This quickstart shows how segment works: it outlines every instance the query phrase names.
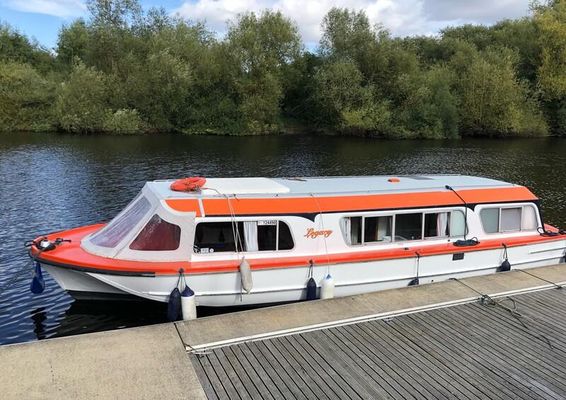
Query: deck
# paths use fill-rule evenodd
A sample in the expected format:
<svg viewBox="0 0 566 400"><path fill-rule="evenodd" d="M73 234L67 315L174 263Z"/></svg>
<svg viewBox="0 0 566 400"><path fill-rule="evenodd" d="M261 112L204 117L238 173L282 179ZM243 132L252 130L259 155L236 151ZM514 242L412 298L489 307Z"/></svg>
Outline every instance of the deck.
<svg viewBox="0 0 566 400"><path fill-rule="evenodd" d="M364 399L373 398L396 399L446 399L450 398L473 399L483 398L504 399L566 399L566 290L549 289L482 304L478 302L305 333L219 348L191 357L206 394L209 399L244 399L249 398L282 399Z"/></svg>

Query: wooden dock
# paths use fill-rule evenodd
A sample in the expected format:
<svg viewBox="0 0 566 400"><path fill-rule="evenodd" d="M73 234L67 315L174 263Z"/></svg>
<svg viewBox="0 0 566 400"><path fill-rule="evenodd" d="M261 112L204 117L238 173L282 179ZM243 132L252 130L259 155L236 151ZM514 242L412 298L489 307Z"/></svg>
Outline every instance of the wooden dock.
<svg viewBox="0 0 566 400"><path fill-rule="evenodd" d="M566 399L566 290L549 289L532 293L456 306L299 334L217 348L204 353L190 355L208 399L382 399Z"/></svg>
<svg viewBox="0 0 566 400"><path fill-rule="evenodd" d="M514 271L335 299L299 303L208 317L190 321L90 334L0 347L0 398L5 399L102 399L125 398L148 399L162 398L175 399L355 399L413 399L449 398L454 399L566 399L566 288L566 263L553 266Z"/></svg>

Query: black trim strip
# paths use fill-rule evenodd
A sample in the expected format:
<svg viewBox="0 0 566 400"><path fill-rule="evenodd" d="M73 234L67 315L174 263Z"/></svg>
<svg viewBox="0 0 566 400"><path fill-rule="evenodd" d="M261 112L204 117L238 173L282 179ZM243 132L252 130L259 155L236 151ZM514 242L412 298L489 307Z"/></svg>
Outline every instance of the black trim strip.
<svg viewBox="0 0 566 400"><path fill-rule="evenodd" d="M149 277L155 277L155 272L139 271L117 271L102 269L86 267L82 267L69 264L46 261L40 258L34 257L35 260L41 263L49 265L55 267L66 268L72 270L83 272L97 273L101 274L110 275L126 276Z"/></svg>

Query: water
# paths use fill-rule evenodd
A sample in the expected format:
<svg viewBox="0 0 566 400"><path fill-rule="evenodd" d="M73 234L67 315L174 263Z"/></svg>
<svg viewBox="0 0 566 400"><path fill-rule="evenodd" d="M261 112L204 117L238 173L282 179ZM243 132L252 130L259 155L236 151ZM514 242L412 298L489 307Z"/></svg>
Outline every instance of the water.
<svg viewBox="0 0 566 400"><path fill-rule="evenodd" d="M294 136L262 137L194 137L168 136L114 137L80 137L45 134L13 134L0 136L0 292L0 344L19 342L162 322L166 320L164 305L150 302L116 303L77 302L60 289L50 277L46 276L46 291L40 295L30 295L29 290L30 274L26 269L30 261L23 247L23 242L45 233L110 219L128 203L148 180L200 175L207 176L289 176L454 173L488 176L526 185L542 198L544 215L547 222L566 227L566 165L565 161L566 139L511 140L409 141L384 141L357 138ZM200 316L212 310L199 310Z"/></svg>

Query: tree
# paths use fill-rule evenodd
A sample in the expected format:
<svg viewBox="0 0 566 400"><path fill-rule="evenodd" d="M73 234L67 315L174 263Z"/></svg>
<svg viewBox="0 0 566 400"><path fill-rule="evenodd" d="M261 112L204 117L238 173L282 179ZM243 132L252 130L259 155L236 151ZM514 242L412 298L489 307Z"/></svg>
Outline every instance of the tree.
<svg viewBox="0 0 566 400"><path fill-rule="evenodd" d="M0 131L33 130L51 130L52 117L51 106L54 96L53 85L39 74L31 65L12 61L0 61Z"/></svg>
<svg viewBox="0 0 566 400"><path fill-rule="evenodd" d="M547 135L548 129L534 99L529 98L527 88L524 82L518 81L514 67L516 56L512 51L506 49L488 48L485 52L479 53L457 67L461 71L457 85L459 90L460 104L460 119L463 132L474 135L509 135L515 133L521 135Z"/></svg>
<svg viewBox="0 0 566 400"><path fill-rule="evenodd" d="M108 111L108 102L106 80L105 76L100 72L91 67L85 66L82 62L78 62L73 68L68 80L60 85L55 108L58 125L62 130L73 133L89 133L98 132L103 130L104 121Z"/></svg>
<svg viewBox="0 0 566 400"><path fill-rule="evenodd" d="M249 133L262 133L272 131L277 129L283 95L281 77L283 67L294 62L300 54L301 44L297 28L293 22L286 18L279 12L265 11L258 16L254 12L241 15L234 21L230 23L227 35L227 46L238 68L238 74L235 79L235 86L238 92L240 107Z"/></svg>

